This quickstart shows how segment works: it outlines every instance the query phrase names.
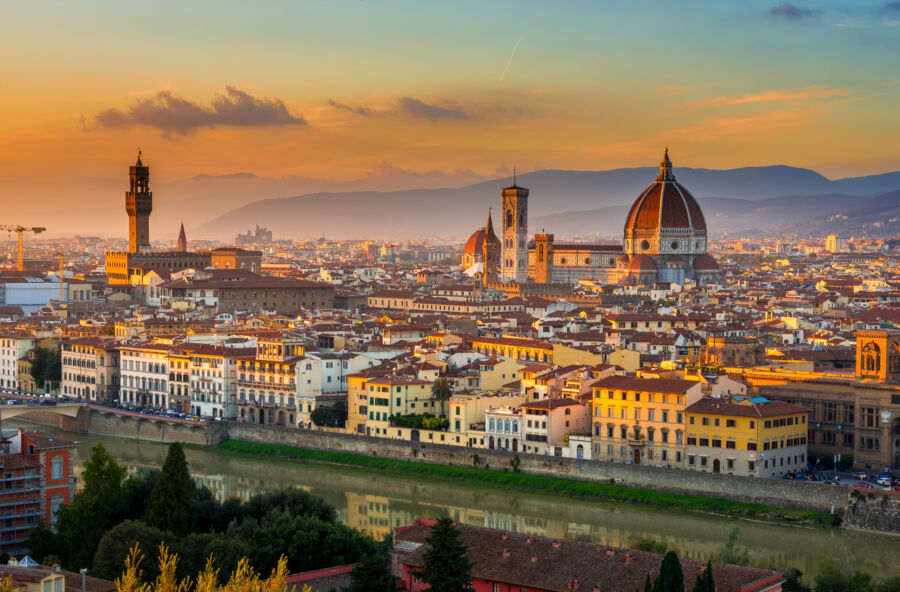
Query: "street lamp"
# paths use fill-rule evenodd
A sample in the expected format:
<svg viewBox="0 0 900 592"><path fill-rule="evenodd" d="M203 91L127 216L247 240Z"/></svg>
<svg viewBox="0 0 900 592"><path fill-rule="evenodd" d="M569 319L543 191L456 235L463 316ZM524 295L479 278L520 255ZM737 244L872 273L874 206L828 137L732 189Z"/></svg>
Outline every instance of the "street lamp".
<svg viewBox="0 0 900 592"><path fill-rule="evenodd" d="M81 575L82 581L82 592L86 592L86 578L87 568L82 568L79 570Z"/></svg>

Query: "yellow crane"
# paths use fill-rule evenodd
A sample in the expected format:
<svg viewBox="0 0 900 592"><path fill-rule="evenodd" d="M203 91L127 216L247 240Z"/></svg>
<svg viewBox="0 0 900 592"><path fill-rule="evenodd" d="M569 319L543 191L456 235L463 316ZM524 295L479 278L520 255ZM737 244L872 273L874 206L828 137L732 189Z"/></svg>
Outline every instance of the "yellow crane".
<svg viewBox="0 0 900 592"><path fill-rule="evenodd" d="M18 271L22 271L24 266L23 255L23 234L26 232L32 232L36 234L39 234L47 230L43 227L24 227L20 225L0 225L0 231L16 232L18 240L17 267Z"/></svg>

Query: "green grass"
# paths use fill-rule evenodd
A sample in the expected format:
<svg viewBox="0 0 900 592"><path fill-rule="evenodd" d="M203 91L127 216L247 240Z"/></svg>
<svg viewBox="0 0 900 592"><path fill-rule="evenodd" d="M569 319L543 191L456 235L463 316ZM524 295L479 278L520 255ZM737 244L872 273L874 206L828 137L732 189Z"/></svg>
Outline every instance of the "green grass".
<svg viewBox="0 0 900 592"><path fill-rule="evenodd" d="M494 471L483 467L435 464L400 460L351 453L302 448L284 445L233 440L221 441L217 449L234 453L294 460L330 463L365 468L396 475L419 477L435 480L455 481L501 487L513 487L518 491L532 491L538 493L564 495L576 498L629 503L674 510L691 511L729 516L818 525L833 525L832 516L824 512L773 508L760 504L741 502L719 498L678 494L605 483L575 480L566 478L518 473L496 467ZM473 463L476 453L461 449L460 462Z"/></svg>

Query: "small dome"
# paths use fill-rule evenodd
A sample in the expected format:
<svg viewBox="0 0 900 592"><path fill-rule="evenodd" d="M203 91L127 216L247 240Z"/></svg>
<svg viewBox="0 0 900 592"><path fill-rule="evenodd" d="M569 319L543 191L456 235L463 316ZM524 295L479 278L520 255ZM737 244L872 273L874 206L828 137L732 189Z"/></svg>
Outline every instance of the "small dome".
<svg viewBox="0 0 900 592"><path fill-rule="evenodd" d="M485 231L485 228L481 228L470 236L465 245L463 254L473 255L481 255L483 251L483 247Z"/></svg>
<svg viewBox="0 0 900 592"><path fill-rule="evenodd" d="M694 271L719 271L720 269L719 265L713 257L707 254L701 254L694 259L693 264Z"/></svg>
<svg viewBox="0 0 900 592"><path fill-rule="evenodd" d="M639 272L654 272L658 271L658 267L652 257L643 254L641 255L637 255L632 258L628 266L628 271Z"/></svg>

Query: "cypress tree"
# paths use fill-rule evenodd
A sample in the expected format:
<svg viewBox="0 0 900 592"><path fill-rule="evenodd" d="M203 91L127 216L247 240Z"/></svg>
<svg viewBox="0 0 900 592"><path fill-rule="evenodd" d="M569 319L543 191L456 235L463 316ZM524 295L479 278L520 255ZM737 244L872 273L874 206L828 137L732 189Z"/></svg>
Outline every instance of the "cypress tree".
<svg viewBox="0 0 900 592"><path fill-rule="evenodd" d="M684 578L680 562L677 555L674 551L668 551L664 557L658 574L654 582L652 592L684 592Z"/></svg>
<svg viewBox="0 0 900 592"><path fill-rule="evenodd" d="M705 568L697 577L693 591L694 592L715 592L715 585L712 571L711 562L708 562Z"/></svg>
<svg viewBox="0 0 900 592"><path fill-rule="evenodd" d="M351 584L346 592L396 592L396 581L389 569L387 557L381 553L375 553L365 557L357 563L351 572Z"/></svg>
<svg viewBox="0 0 900 592"><path fill-rule="evenodd" d="M652 592L652 585L651 581L650 574L648 571L645 578L644 592Z"/></svg>
<svg viewBox="0 0 900 592"><path fill-rule="evenodd" d="M453 520L446 516L437 520L436 524L432 528L431 534L425 541L429 548L423 554L424 565L423 569L418 571L415 575L428 583L432 592L475 592L470 584L472 563L466 555L467 547L459 538L460 533Z"/></svg>
<svg viewBox="0 0 900 592"><path fill-rule="evenodd" d="M158 480L151 493L144 520L148 525L180 535L190 532L193 519L192 502L195 485L189 474L184 452L180 442L170 444L166 460Z"/></svg>

